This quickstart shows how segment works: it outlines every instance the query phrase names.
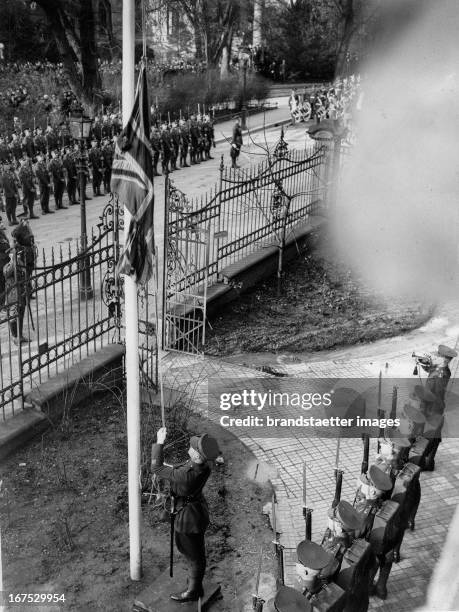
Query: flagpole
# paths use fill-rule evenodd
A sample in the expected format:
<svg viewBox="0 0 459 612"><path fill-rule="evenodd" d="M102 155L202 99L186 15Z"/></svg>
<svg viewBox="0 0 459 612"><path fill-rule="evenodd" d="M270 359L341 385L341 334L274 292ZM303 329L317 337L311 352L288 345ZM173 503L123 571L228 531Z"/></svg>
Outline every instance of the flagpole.
<svg viewBox="0 0 459 612"><path fill-rule="evenodd" d="M126 352L125 361L126 375L128 462L129 531L130 555L130 573L131 579L137 581L141 579L142 571L141 548L141 498L140 475L141 468L140 427L139 361L138 348L138 322L137 299L137 285L134 279L125 275L124 293L125 297L125 334ZM122 75L122 99L123 127L128 123L134 103L135 79L135 58L134 54L135 38L135 5L134 0L123 0L123 52ZM124 202L124 212L125 244L127 239L130 222L130 215Z"/></svg>

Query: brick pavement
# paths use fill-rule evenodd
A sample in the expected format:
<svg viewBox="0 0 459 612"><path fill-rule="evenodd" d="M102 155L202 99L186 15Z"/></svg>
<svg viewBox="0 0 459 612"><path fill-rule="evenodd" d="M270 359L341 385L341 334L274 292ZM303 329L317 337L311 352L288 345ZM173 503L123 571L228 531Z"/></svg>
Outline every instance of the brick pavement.
<svg viewBox="0 0 459 612"><path fill-rule="evenodd" d="M326 525L326 514L334 495L334 469L336 440L293 435L280 438L257 437L257 429L232 429L233 432L250 448L259 461L268 463L276 476L272 478L278 501L277 518L282 531L280 540L285 549L286 584L293 584L297 545L304 537L304 523L302 515L302 462L307 461L307 493L308 505L313 508L312 535L314 541L320 541ZM435 472L421 474L422 497L414 532L406 532L401 551L402 558L399 564L394 564L388 584L389 596L385 602L372 597L370 610L408 612L423 605L429 580L434 566L440 555L450 522L459 500L459 446L457 439L445 439L438 450ZM371 346L360 346L329 353L326 358L282 364L292 383L294 378L339 377L376 377L383 364L383 376L410 376L412 369L411 350L430 351L440 342L455 344L458 330L453 317L458 307L452 303L439 311L437 318L419 330L398 338L383 340ZM217 359L169 354L163 361L165 384L176 383L180 379L185 388L194 379L199 379L196 388L196 402L202 412L213 420L217 419L216 413L208 410L209 401L206 377L232 379L232 390L241 391L245 379L271 376L251 368ZM343 439L341 443L340 456L344 472L342 498L352 502L362 459L361 440ZM371 440L370 459L376 454L376 440Z"/></svg>

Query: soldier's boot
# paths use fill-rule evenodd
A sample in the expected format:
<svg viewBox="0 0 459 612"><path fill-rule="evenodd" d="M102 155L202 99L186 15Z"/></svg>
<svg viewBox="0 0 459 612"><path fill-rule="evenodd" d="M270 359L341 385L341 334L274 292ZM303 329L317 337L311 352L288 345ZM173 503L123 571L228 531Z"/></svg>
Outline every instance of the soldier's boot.
<svg viewBox="0 0 459 612"><path fill-rule="evenodd" d="M56 205L57 208L62 209L67 209L68 207L63 205L63 199L62 194L58 199L58 203Z"/></svg>
<svg viewBox="0 0 459 612"><path fill-rule="evenodd" d="M380 568L379 574L377 582L373 587L372 594L384 601L387 597L387 583L390 573L392 566L392 559L388 557L392 557L394 553L391 551L386 557L384 564Z"/></svg>
<svg viewBox="0 0 459 612"><path fill-rule="evenodd" d="M420 501L420 498L418 502L418 503L413 506L410 512L410 514L408 520L407 528L409 528L411 532L415 530L415 521Z"/></svg>
<svg viewBox="0 0 459 612"><path fill-rule="evenodd" d="M176 594L171 594L171 599L180 603L184 603L190 601L196 601L204 595L202 584L202 580L196 577L190 577L188 581L187 588L180 593Z"/></svg>
<svg viewBox="0 0 459 612"><path fill-rule="evenodd" d="M432 446L430 451L426 458L425 459L424 471L434 471L435 467L435 458L441 439L434 439L432 442Z"/></svg>
<svg viewBox="0 0 459 612"><path fill-rule="evenodd" d="M19 224L18 220L17 220L15 215L15 211L13 211L10 213L9 222L9 226L14 226Z"/></svg>
<svg viewBox="0 0 459 612"><path fill-rule="evenodd" d="M38 219L39 217L34 214L33 209L33 204L32 204L30 205L29 206L29 218L32 219Z"/></svg>
<svg viewBox="0 0 459 612"><path fill-rule="evenodd" d="M184 167L189 167L189 166L186 161L187 157L185 154L182 158L181 165Z"/></svg>

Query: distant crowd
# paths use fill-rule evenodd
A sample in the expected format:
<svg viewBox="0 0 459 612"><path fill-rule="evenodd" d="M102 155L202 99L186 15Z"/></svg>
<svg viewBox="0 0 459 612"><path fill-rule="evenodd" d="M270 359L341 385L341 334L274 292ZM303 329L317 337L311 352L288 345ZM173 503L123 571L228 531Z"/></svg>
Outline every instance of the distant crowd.
<svg viewBox="0 0 459 612"><path fill-rule="evenodd" d="M321 121L325 119L336 120L340 118L347 127L350 123L354 110L360 106L362 101L361 86L361 80L359 75L352 75L348 78L336 79L332 85L318 89L309 94L304 90L299 93L296 89L292 89L289 99L289 105L293 123L312 120Z"/></svg>

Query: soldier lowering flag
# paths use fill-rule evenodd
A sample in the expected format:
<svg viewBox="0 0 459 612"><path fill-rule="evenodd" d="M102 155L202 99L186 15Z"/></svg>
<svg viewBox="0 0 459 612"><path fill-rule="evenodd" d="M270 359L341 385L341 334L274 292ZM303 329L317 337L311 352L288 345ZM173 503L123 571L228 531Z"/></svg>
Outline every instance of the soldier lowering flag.
<svg viewBox="0 0 459 612"><path fill-rule="evenodd" d="M149 107L145 64L142 62L136 90L134 105L129 121L117 141L112 171L111 189L125 205L132 216L124 251L121 256L117 266L117 273L132 276L137 283L145 283L153 274L154 237L153 226L154 195L153 186L153 154L148 138L150 130Z"/></svg>

